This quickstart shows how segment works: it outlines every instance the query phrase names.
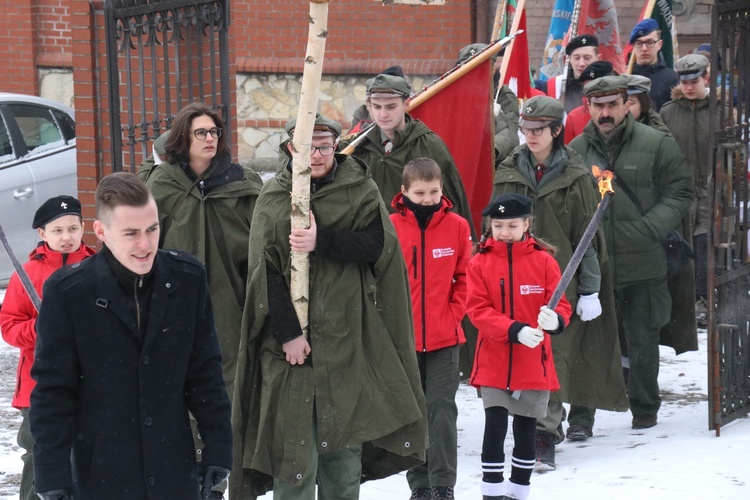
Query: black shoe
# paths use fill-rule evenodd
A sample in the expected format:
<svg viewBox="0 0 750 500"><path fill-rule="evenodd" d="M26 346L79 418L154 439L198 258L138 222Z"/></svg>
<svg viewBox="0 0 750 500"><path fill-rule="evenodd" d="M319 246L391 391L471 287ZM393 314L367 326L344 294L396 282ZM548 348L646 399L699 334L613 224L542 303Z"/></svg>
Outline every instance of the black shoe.
<svg viewBox="0 0 750 500"><path fill-rule="evenodd" d="M447 486L441 486L437 487L432 487L432 500L455 500L454 493L454 488Z"/></svg>
<svg viewBox="0 0 750 500"><path fill-rule="evenodd" d="M702 329L707 329L707 309L708 307L706 299L707 298L701 297L697 301L695 306L696 316L696 320L697 328Z"/></svg>
<svg viewBox="0 0 750 500"><path fill-rule="evenodd" d="M555 469L555 440L554 436L546 432L537 432L536 441L536 464L534 469L540 472L544 472Z"/></svg>
<svg viewBox="0 0 750 500"><path fill-rule="evenodd" d="M509 497L503 496L495 496L483 495L483 496L482 500L504 500Z"/></svg>
<svg viewBox="0 0 750 500"><path fill-rule="evenodd" d="M571 441L583 441L589 438L593 435L592 431L583 427L583 426L576 424L572 424L567 428L566 438Z"/></svg>
<svg viewBox="0 0 750 500"><path fill-rule="evenodd" d="M632 429L644 429L654 427L657 423L657 415L640 415L636 416L633 416L632 423Z"/></svg>
<svg viewBox="0 0 750 500"><path fill-rule="evenodd" d="M432 495L432 488L413 488L409 500L432 500L433 496Z"/></svg>

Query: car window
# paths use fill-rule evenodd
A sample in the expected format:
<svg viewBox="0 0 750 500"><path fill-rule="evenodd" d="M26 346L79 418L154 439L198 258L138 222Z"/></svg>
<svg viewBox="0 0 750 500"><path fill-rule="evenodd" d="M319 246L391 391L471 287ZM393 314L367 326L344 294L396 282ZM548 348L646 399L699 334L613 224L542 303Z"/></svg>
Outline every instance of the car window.
<svg viewBox="0 0 750 500"><path fill-rule="evenodd" d="M15 159L15 156L9 134L7 125L5 123L4 118L0 114L0 163L4 163Z"/></svg>
<svg viewBox="0 0 750 500"><path fill-rule="evenodd" d="M21 132L29 154L38 154L65 144L62 134L55 121L49 108L30 105L16 104L8 105Z"/></svg>
<svg viewBox="0 0 750 500"><path fill-rule="evenodd" d="M58 110L51 110L63 134L63 136L66 141L70 141L75 138L75 122L68 114Z"/></svg>

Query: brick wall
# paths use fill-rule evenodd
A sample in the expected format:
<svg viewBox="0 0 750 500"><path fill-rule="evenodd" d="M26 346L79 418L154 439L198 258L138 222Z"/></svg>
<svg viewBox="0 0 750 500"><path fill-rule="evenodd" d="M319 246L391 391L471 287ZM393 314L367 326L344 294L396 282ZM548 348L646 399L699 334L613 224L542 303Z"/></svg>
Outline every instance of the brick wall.
<svg viewBox="0 0 750 500"><path fill-rule="evenodd" d="M0 17L0 39L5 50L3 56L3 71L0 71L0 90L8 92L38 94L38 86L36 82L36 69L34 63L36 51L36 43L34 25L34 11L31 3L27 0L20 0L16 3L12 0L4 0L0 9L3 13Z"/></svg>
<svg viewBox="0 0 750 500"><path fill-rule="evenodd" d="M328 25L330 36L326 43L325 73L350 73L373 74L393 64L401 64L406 72L412 74L430 74L443 71L454 63L458 52L462 47L472 42L471 0L450 0L443 6L430 6L384 5L372 0L334 0L329 7ZM238 72L301 72L308 31L307 4L298 0L245 0L232 3Z"/></svg>
<svg viewBox="0 0 750 500"><path fill-rule="evenodd" d="M56 67L72 65L72 57L71 48L72 42L71 35L70 0L36 0L33 2L37 29L37 46L38 54L35 60L38 66L51 66Z"/></svg>

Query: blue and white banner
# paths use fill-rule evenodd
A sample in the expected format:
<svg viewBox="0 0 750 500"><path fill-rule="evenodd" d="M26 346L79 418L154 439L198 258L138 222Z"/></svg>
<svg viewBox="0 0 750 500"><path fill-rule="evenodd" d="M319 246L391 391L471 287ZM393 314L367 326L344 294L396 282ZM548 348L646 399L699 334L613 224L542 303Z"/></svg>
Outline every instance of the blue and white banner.
<svg viewBox="0 0 750 500"><path fill-rule="evenodd" d="M544 81L555 76L562 74L564 66L564 55L563 42L571 24L575 0L556 0L552 14L548 35L546 39L544 51L540 68L540 79Z"/></svg>

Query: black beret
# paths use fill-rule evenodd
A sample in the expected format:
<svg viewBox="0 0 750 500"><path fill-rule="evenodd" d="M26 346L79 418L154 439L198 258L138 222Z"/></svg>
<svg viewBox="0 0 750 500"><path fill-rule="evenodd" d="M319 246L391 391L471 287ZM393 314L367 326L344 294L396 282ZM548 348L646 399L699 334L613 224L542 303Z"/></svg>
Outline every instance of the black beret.
<svg viewBox="0 0 750 500"><path fill-rule="evenodd" d="M584 34L574 38L570 40L565 49L566 56L570 56L573 51L579 48L584 47L598 47L599 43L596 37L592 35L588 34Z"/></svg>
<svg viewBox="0 0 750 500"><path fill-rule="evenodd" d="M602 77L610 75L613 73L613 67L611 62L604 60L600 60L591 63L582 71L578 80L581 82L590 81Z"/></svg>
<svg viewBox="0 0 750 500"><path fill-rule="evenodd" d="M493 219L510 219L530 216L532 209L532 199L527 196L515 193L506 193L495 198L490 203L482 212L482 216L488 216Z"/></svg>
<svg viewBox="0 0 750 500"><path fill-rule="evenodd" d="M73 215L82 216L80 201L74 197L62 195L48 199L37 210L33 219L32 228L35 229L43 227L57 218L67 215Z"/></svg>

